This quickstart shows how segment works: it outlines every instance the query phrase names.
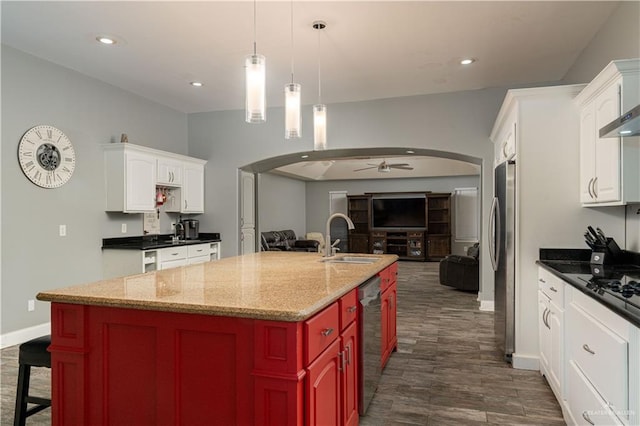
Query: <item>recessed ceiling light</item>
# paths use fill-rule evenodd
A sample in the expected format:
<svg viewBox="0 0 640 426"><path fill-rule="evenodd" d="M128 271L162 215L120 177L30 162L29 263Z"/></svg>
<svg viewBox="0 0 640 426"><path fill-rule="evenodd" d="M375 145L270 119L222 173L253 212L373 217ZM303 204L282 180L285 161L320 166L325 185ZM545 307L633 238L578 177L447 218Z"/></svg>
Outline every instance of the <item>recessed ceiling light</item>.
<svg viewBox="0 0 640 426"><path fill-rule="evenodd" d="M301 158L304 159L308 158L310 156L308 155L302 155Z"/></svg>
<svg viewBox="0 0 640 426"><path fill-rule="evenodd" d="M413 154L416 152L412 150L407 150L406 153L409 154Z"/></svg>
<svg viewBox="0 0 640 426"><path fill-rule="evenodd" d="M202 87L203 85L203 83L198 81L193 81L189 83L191 84L190 85L194 86L195 87Z"/></svg>
<svg viewBox="0 0 640 426"><path fill-rule="evenodd" d="M467 65L471 64L475 62L475 59L471 58L464 58L466 59L462 59L460 62L461 65Z"/></svg>
<svg viewBox="0 0 640 426"><path fill-rule="evenodd" d="M106 36L99 36L95 39L99 42L106 45L111 45L116 44L117 41L114 38Z"/></svg>

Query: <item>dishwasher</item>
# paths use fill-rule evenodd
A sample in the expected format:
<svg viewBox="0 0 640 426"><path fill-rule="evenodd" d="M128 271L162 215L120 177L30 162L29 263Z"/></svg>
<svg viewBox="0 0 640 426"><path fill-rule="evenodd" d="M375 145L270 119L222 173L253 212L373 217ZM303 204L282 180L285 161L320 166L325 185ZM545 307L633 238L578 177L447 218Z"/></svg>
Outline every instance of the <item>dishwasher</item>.
<svg viewBox="0 0 640 426"><path fill-rule="evenodd" d="M382 348L381 339L381 307L380 276L375 276L358 287L358 298L360 307L359 328L359 363L360 367L359 382L359 414L364 415L376 391L382 370L381 365Z"/></svg>

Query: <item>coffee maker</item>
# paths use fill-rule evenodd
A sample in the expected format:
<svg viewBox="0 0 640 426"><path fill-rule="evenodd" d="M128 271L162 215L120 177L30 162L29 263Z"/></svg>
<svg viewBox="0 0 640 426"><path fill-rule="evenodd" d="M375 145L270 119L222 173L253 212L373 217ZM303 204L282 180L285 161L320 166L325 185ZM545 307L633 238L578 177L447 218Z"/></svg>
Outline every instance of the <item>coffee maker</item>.
<svg viewBox="0 0 640 426"><path fill-rule="evenodd" d="M187 240L191 240L198 239L199 235L199 221L195 219L184 219L179 223L182 223L184 231L184 238Z"/></svg>

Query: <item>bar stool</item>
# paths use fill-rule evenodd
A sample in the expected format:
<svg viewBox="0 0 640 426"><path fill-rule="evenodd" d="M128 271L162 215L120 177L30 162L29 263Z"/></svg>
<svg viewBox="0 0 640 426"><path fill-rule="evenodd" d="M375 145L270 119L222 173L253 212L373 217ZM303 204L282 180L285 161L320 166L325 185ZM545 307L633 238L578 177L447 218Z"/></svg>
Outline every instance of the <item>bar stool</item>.
<svg viewBox="0 0 640 426"><path fill-rule="evenodd" d="M14 426L24 426L26 418L51 406L51 399L29 396L29 387L31 367L44 367L51 368L51 356L47 349L51 342L51 336L47 335L22 343L19 347L19 369L14 420ZM34 407L27 409L27 403L36 404Z"/></svg>

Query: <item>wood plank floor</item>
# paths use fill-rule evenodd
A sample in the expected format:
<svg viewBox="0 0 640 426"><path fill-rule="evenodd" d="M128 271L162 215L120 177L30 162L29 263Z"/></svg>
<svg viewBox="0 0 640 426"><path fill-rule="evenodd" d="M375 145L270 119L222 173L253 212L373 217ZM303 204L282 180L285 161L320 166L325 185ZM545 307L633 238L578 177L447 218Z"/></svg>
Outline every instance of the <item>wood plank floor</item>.
<svg viewBox="0 0 640 426"><path fill-rule="evenodd" d="M478 311L477 295L458 291L438 284L438 263L401 262L399 270L398 295L398 323L399 351L393 354L383 374L380 385L367 414L359 420L362 426L425 425L565 425L559 406L545 380L538 372L512 369L495 348L493 332L493 314ZM0 394L1 400L0 425L13 424L17 371L17 346L0 350ZM32 393L47 396L50 391L50 373L48 369L38 368L32 370ZM50 425L50 409L28 418L27 425Z"/></svg>

